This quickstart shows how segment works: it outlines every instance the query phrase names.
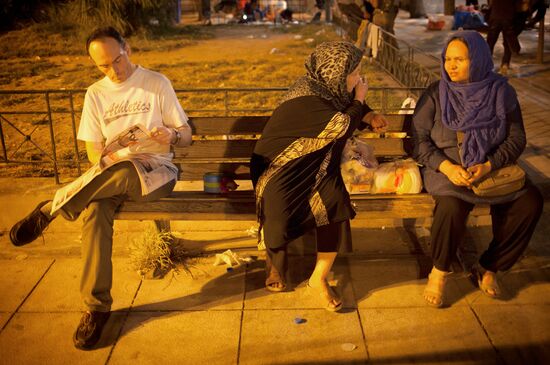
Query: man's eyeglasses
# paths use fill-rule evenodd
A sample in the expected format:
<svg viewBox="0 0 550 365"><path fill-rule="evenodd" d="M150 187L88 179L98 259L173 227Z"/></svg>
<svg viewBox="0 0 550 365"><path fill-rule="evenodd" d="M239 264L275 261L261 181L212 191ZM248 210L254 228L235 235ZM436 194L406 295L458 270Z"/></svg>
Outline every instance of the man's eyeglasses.
<svg viewBox="0 0 550 365"><path fill-rule="evenodd" d="M115 65L119 64L122 60L123 55L127 53L122 49L121 49L118 56L109 64L101 64L97 65L100 69L105 70L109 70L114 65Z"/></svg>

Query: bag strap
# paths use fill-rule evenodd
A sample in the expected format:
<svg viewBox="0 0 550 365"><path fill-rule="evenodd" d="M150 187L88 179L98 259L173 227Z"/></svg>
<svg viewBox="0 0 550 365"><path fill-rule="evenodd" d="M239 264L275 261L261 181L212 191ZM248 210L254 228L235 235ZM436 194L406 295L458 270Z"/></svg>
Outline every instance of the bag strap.
<svg viewBox="0 0 550 365"><path fill-rule="evenodd" d="M457 143L459 159L462 166L464 166L461 155L463 141L464 139L464 132L458 130L456 131L457 139Z"/></svg>

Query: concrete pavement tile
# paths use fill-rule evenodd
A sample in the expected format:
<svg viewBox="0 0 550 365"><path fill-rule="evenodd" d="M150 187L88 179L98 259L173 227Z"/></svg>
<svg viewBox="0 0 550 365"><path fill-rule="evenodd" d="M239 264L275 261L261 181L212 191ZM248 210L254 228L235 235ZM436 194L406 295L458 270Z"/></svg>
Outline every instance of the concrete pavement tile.
<svg viewBox="0 0 550 365"><path fill-rule="evenodd" d="M41 282L36 288L32 294L21 308L20 312L40 312L63 311L79 311L84 309L81 298L79 288L82 263L80 259L58 259ZM140 277L135 271L131 270L131 266L128 259L113 259L113 288L111 292L114 300L112 310L116 310L129 307L134 297L140 281Z"/></svg>
<svg viewBox="0 0 550 365"><path fill-rule="evenodd" d="M347 313L333 313L323 310L255 310L253 311L244 311L239 364L267 364L330 363L363 362L367 360L367 354L359 321L356 311L351 311ZM344 351L341 346L346 343L351 343L358 347L352 351ZM305 323L297 324L293 321L298 317L305 319Z"/></svg>
<svg viewBox="0 0 550 365"><path fill-rule="evenodd" d="M409 254L419 244L417 241L416 232L411 233L400 227L401 228L380 229L382 228L374 229L356 228L352 229L353 251L357 253L378 255L399 254Z"/></svg>
<svg viewBox="0 0 550 365"><path fill-rule="evenodd" d="M550 364L550 305L512 305L508 306L474 305L473 309L477 314L497 351L507 364Z"/></svg>
<svg viewBox="0 0 550 365"><path fill-rule="evenodd" d="M446 309L422 308L393 308L359 309L362 325L364 330L371 363L392 364L407 364L411 363L420 364L448 363L457 364L498 364L496 353L469 307L461 306L454 306Z"/></svg>
<svg viewBox="0 0 550 365"><path fill-rule="evenodd" d="M241 315L241 311L218 311L196 312L188 311L184 312L152 312L130 313L110 360L110 364L229 364L235 364L237 360Z"/></svg>
<svg viewBox="0 0 550 365"><path fill-rule="evenodd" d="M3 275L0 275L0 306L0 311L11 312L15 311L17 308L37 283L44 273L52 263L53 259L29 259L21 261L13 260L1 260L0 265L2 268Z"/></svg>
<svg viewBox="0 0 550 365"><path fill-rule="evenodd" d="M119 331L121 326L120 315L113 314L106 326L102 337L98 345L99 349L92 351L82 351L74 348L72 337L81 317L81 313L17 313L0 335L0 351L2 355L0 359L0 364L96 364L105 363L110 351L110 347Z"/></svg>
<svg viewBox="0 0 550 365"><path fill-rule="evenodd" d="M392 307L426 307L422 294L427 281L419 272L419 266L417 261L413 259L385 260L369 260L358 258L349 258L352 283L359 308ZM463 292L455 283L461 276L453 275L448 278L445 294L447 306L467 305Z"/></svg>
<svg viewBox="0 0 550 365"><path fill-rule="evenodd" d="M287 291L278 293L271 293L265 289L265 264L263 261L255 263L249 267L246 278L246 288L245 309L279 309L302 308L323 308L322 304L318 297L307 290L306 285L315 264L315 256L305 256L303 257L289 257L288 268ZM355 308L356 306L350 281L346 258L338 258L333 266L334 277L330 283L333 287L337 284L336 291L343 300L345 308Z"/></svg>
<svg viewBox="0 0 550 365"><path fill-rule="evenodd" d="M469 285L472 289L466 296L467 301L471 304L494 304L498 305L519 304L550 304L550 266L547 264L537 268L535 262L541 263L541 258L527 258L516 264L510 271L503 273L497 273L502 293L501 298L496 300L485 295L479 290L469 283L463 285Z"/></svg>
<svg viewBox="0 0 550 365"><path fill-rule="evenodd" d="M51 257L49 258L62 257L79 257L81 249L80 232L55 232L49 226L47 231L44 232L43 236L33 242L22 247L17 247L12 245L7 235L0 237L0 259L14 260L26 255L28 260L33 259Z"/></svg>
<svg viewBox="0 0 550 365"><path fill-rule="evenodd" d="M5 312L0 312L0 330L3 327L8 320L12 314L13 313Z"/></svg>
<svg viewBox="0 0 550 365"><path fill-rule="evenodd" d="M190 265L189 269L191 273L183 271L175 276L169 274L162 280L145 280L142 284L133 306L132 311L178 310L242 309L245 285L245 266L237 267L228 273L226 265L213 266L214 258L206 258Z"/></svg>

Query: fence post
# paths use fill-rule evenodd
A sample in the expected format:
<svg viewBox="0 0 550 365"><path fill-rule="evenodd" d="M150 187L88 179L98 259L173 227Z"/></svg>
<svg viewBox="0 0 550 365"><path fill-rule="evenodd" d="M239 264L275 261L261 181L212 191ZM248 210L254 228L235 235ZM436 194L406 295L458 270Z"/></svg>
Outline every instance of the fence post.
<svg viewBox="0 0 550 365"><path fill-rule="evenodd" d="M228 108L228 92L226 89L224 92L224 102L225 112L225 116L228 116L229 111Z"/></svg>
<svg viewBox="0 0 550 365"><path fill-rule="evenodd" d="M387 89L385 88L383 89L382 90L382 106L381 111L383 115L386 111L387 107L387 97L388 97L387 93Z"/></svg>
<svg viewBox="0 0 550 365"><path fill-rule="evenodd" d="M412 66L414 59L414 50L412 47L408 46L409 53L408 57L409 59L407 67L408 69L408 81L406 85L408 87L412 86Z"/></svg>
<svg viewBox="0 0 550 365"><path fill-rule="evenodd" d="M72 91L69 91L70 105L71 115L72 129L76 160L77 164L77 170L79 175L81 175L82 174L81 169L80 158L77 140L76 130L75 119L75 115L73 99L73 95Z"/></svg>
<svg viewBox="0 0 550 365"><path fill-rule="evenodd" d="M4 162L8 162L7 148L6 148L4 136L3 132L2 121L3 117L4 116L0 115L0 138L1 140L4 157Z"/></svg>
<svg viewBox="0 0 550 365"><path fill-rule="evenodd" d="M544 28L545 24L544 23L544 18L539 21L538 37L537 54L537 58L536 56L537 63L541 63L540 64L544 63L544 34L545 36Z"/></svg>
<svg viewBox="0 0 550 365"><path fill-rule="evenodd" d="M59 177L57 161L56 152L56 147L53 126L53 122L52 113L49 96L49 92L47 90L45 94L45 95L47 106L49 125L51 142L52 144L52 154L54 165L54 175L56 183L56 184L60 184Z"/></svg>
<svg viewBox="0 0 550 365"><path fill-rule="evenodd" d="M332 5L332 0L325 0L325 22L328 23L332 23L332 13L331 9Z"/></svg>

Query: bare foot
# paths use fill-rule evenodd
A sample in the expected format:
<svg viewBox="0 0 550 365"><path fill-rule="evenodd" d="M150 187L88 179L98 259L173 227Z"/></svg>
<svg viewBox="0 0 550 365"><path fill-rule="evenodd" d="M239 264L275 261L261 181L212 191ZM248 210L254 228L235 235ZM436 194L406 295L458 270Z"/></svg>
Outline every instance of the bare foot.
<svg viewBox="0 0 550 365"><path fill-rule="evenodd" d="M486 270L479 282L479 286L480 290L490 297L494 298L499 297L501 293L497 278L496 273Z"/></svg>
<svg viewBox="0 0 550 365"><path fill-rule="evenodd" d="M275 282L273 283L267 284L266 287L271 291L281 291L285 289L285 285L283 283L279 282Z"/></svg>
<svg viewBox="0 0 550 365"><path fill-rule="evenodd" d="M332 289L328 284L326 280L315 280L310 278L307 285L308 289L313 292L317 293L321 300L324 308L330 311L337 311L341 309L343 304L342 300L336 295Z"/></svg>

